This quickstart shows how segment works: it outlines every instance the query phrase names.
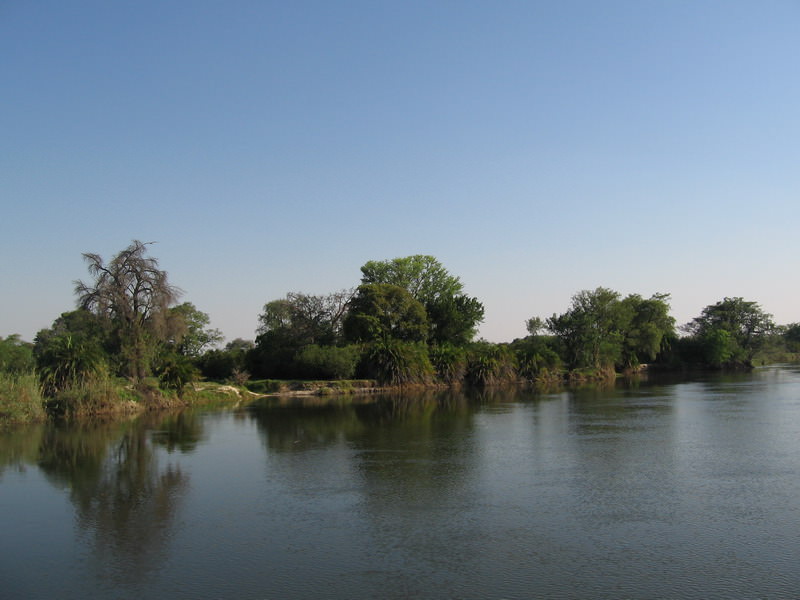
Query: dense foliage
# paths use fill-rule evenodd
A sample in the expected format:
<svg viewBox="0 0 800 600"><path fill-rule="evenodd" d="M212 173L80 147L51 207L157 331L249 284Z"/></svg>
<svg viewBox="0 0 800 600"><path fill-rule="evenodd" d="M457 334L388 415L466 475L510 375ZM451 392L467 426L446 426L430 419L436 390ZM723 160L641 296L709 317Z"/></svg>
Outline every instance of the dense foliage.
<svg viewBox="0 0 800 600"><path fill-rule="evenodd" d="M764 347L775 327L772 316L764 312L756 302L746 301L739 297L725 299L704 308L701 314L684 327L694 345L693 350L698 354L694 357L709 366L718 367L751 367L755 354ZM786 334L787 342L793 333L790 327Z"/></svg>
<svg viewBox="0 0 800 600"><path fill-rule="evenodd" d="M662 349L664 343L674 335L674 319L669 316L668 294L657 294L646 300L634 293L622 299L619 293L600 287L593 291L584 290L573 296L571 309L561 315L554 315L547 320L547 327L561 343L563 361L571 368L576 369L589 367L597 369L628 369L638 367L641 362L654 360Z"/></svg>
<svg viewBox="0 0 800 600"><path fill-rule="evenodd" d="M254 342L237 338L222 347L223 334L210 326L210 317L190 302L176 304L181 292L171 284L155 258L146 255L149 245L135 240L107 263L98 254L84 253L92 280L76 282L77 309L62 313L29 344L15 335L0 338L0 418L36 418L45 403L61 413L79 406L93 412L131 399L126 389L150 397L161 391L181 395L189 384L201 377L244 385L250 377L281 379L371 379L387 385L469 384L483 386L515 381L547 382L612 376L615 372L638 370L643 363L670 368L750 368L756 361L796 359L800 351L800 322L778 327L757 303L734 296L705 307L700 315L676 332L667 294L625 295L604 287L576 292L567 311L544 319L533 317L525 323L529 335L505 345L473 340L485 312L482 302L465 294L462 282L432 256L419 255L365 263L358 288L320 295L295 292L264 304ZM114 385L115 378L128 384Z"/></svg>

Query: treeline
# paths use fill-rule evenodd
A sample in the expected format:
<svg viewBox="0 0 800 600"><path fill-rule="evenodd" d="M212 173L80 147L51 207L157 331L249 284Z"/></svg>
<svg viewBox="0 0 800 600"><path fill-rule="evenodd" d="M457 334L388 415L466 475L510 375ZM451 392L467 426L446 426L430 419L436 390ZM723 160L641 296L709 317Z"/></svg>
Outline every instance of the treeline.
<svg viewBox="0 0 800 600"><path fill-rule="evenodd" d="M365 263L361 268L361 283L355 288L322 295L292 293L264 304L254 341L236 339L221 347L222 333L210 327L209 317L189 302L178 303L182 292L171 284L155 258L147 256L148 244L135 241L107 263L97 254L84 254L91 280L76 282L77 309L62 314L30 344L13 335L0 340L0 399L8 406L14 398L41 396L53 411L67 412L70 406L99 406L167 394L181 396L189 383L203 378L243 385L252 379L373 379L384 385L439 384L487 385L515 381L556 381L568 378L595 378L638 369L644 363L669 368L750 368L756 359L791 357L800 350L800 323L780 327L754 302L729 297L705 308L699 316L676 331L667 294L625 296L604 287L577 293L565 313L527 320L528 337L498 344L474 339L485 308L478 299L465 294L462 282L433 257L421 255Z"/></svg>

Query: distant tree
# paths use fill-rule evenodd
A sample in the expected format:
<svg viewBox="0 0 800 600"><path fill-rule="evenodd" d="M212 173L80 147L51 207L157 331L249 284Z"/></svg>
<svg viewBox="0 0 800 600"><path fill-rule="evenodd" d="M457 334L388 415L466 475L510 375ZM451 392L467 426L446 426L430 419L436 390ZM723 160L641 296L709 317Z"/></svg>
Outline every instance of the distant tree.
<svg viewBox="0 0 800 600"><path fill-rule="evenodd" d="M72 311L65 312L55 319L51 327L40 330L34 338L34 355L38 356L41 349L53 338L71 336L74 340L84 343L89 342L100 350L103 354L110 355L117 351L112 338L111 324L105 316L96 314L85 309L81 308Z"/></svg>
<svg viewBox="0 0 800 600"><path fill-rule="evenodd" d="M408 342L426 341L428 333L428 320L424 306L402 287L389 284L368 284L359 286L357 293L350 304L350 309L344 323L344 329L347 339L356 342L363 342L383 340L396 340Z"/></svg>
<svg viewBox="0 0 800 600"><path fill-rule="evenodd" d="M12 373L19 374L32 372L35 365L33 354L33 344L22 341L18 334L12 334L4 338L0 335L0 372Z"/></svg>
<svg viewBox="0 0 800 600"><path fill-rule="evenodd" d="M554 315L547 320L547 327L564 345L566 363L572 368L586 367L605 368L613 367L621 358L623 337L620 325L628 325L620 322L623 317L619 305L620 297L618 293L606 288L600 287L593 291L585 290L573 296L571 309L561 315Z"/></svg>
<svg viewBox="0 0 800 600"><path fill-rule="evenodd" d="M621 312L626 326L623 331L623 367L637 367L642 360L653 361L664 348L667 342L675 333L675 319L669 315L670 306L668 302L670 294L655 294L648 299L643 299L639 294L631 294L622 300Z"/></svg>
<svg viewBox="0 0 800 600"><path fill-rule="evenodd" d="M234 352L246 352L252 350L255 346L254 342L250 340L246 340L242 338L235 338L235 339L227 343L224 348L225 351Z"/></svg>
<svg viewBox="0 0 800 600"><path fill-rule="evenodd" d="M726 298L714 304L705 307L700 315L684 326L684 330L696 338L704 348L708 363L715 366L751 366L753 357L762 346L775 326L771 315L764 312L756 302L746 301L742 297Z"/></svg>
<svg viewBox="0 0 800 600"><path fill-rule="evenodd" d="M531 336L535 336L539 335L539 332L547 326L540 317L534 317L526 320L526 329Z"/></svg>
<svg viewBox="0 0 800 600"><path fill-rule="evenodd" d="M792 323L784 327L783 336L787 349L791 352L800 352L800 323Z"/></svg>
<svg viewBox="0 0 800 600"><path fill-rule="evenodd" d="M295 357L304 348L311 345L326 346L341 345L343 341L343 324L354 290L342 290L326 295L312 295L301 293L289 293L285 298L268 302L259 316L259 326L254 350L248 354L248 364L253 373L262 377L293 378L299 376L298 367Z"/></svg>
<svg viewBox="0 0 800 600"><path fill-rule="evenodd" d="M561 315L555 315L547 320L547 328L557 337L563 348L565 361L570 368L590 367L607 369L613 367L628 368L638 366L642 359L653 360L663 348L665 343L674 333L674 319L669 316L668 294L656 294L647 300L634 293L622 299L618 292L600 287L592 291L585 290L573 296L571 309ZM528 331L538 331L542 322L536 318L527 321Z"/></svg>
<svg viewBox="0 0 800 600"><path fill-rule="evenodd" d="M235 372L244 373L247 369L247 355L256 347L252 341L236 338L225 345L224 349L212 349L205 352L198 360L198 365L203 376L219 380L234 378Z"/></svg>
<svg viewBox="0 0 800 600"><path fill-rule="evenodd" d="M168 317L173 338L173 344L177 353L185 356L198 357L207 349L223 341L224 337L220 330L209 328L210 320L208 314L198 310L191 302L185 302L168 309Z"/></svg>
<svg viewBox="0 0 800 600"><path fill-rule="evenodd" d="M182 293L168 282L167 272L158 269L158 262L155 258L146 256L148 244L135 240L106 264L98 254L88 253L83 255L93 282L76 281L75 286L79 306L107 319L116 338L123 362L123 373L135 379L141 379L150 372L150 362L159 343L167 337L166 327L169 308Z"/></svg>
<svg viewBox="0 0 800 600"><path fill-rule="evenodd" d="M344 318L347 312L348 304L354 293L353 290L343 290L325 295L312 295L301 293L288 293L286 298L272 301L266 304L262 313L259 317L258 335L274 332L281 332L289 339L293 339L298 347L311 344L328 345L336 344L340 339Z"/></svg>

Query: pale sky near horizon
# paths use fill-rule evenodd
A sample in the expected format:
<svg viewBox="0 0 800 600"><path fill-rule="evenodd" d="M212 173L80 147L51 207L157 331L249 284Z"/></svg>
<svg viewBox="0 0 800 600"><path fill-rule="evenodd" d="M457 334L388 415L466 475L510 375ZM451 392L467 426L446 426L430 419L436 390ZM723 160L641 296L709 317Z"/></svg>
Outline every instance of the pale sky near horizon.
<svg viewBox="0 0 800 600"><path fill-rule="evenodd" d="M262 305L291 291L325 293L358 285L363 262L417 254L436 256L487 308L480 335L497 342L524 336L526 318L564 312L577 291L605 286L626 294L671 293L672 314L680 325L727 295L756 301L780 323L800 322L800 284L796 270L800 249L800 1L361 1L0 1L0 256L0 336L18 333L28 340L74 304L73 281L89 277L80 253L93 251L108 259L135 239L158 242L151 249L176 286L230 338L253 338Z"/></svg>

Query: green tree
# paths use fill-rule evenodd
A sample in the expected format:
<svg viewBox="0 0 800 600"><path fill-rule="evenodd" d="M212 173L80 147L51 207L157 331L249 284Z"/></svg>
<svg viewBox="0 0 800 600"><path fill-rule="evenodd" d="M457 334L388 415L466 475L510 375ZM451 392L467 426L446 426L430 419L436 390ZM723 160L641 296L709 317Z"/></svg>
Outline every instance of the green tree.
<svg viewBox="0 0 800 600"><path fill-rule="evenodd" d="M719 328L710 328L701 335L699 340L702 349L704 361L709 365L719 368L730 362L737 355L737 349L733 337L729 331Z"/></svg>
<svg viewBox="0 0 800 600"><path fill-rule="evenodd" d="M343 290L325 295L312 295L301 293L290 293L283 299L275 300L265 304L263 312L259 317L258 335L273 332L282 332L288 338L294 340L297 346L314 344L325 345L334 345L340 341L344 319L346 315L349 301L353 296L353 290Z"/></svg>
<svg viewBox="0 0 800 600"><path fill-rule="evenodd" d="M343 324L353 292L352 290L344 290L326 295L312 295L300 293L290 293L284 298L268 302L259 316L259 326L254 350L249 355L248 361L253 372L259 376L291 378L300 376L298 372L295 357L304 347L312 345L327 346L343 344Z"/></svg>
<svg viewBox="0 0 800 600"><path fill-rule="evenodd" d="M361 284L389 284L404 288L417 300L424 305L441 298L454 297L463 293L463 286L458 277L450 275L440 262L432 256L424 255L414 255L407 257L381 261L369 261L361 267L362 275Z"/></svg>
<svg viewBox="0 0 800 600"><path fill-rule="evenodd" d="M740 297L727 298L704 308L700 316L684 326L685 331L695 337L705 348L711 364L718 366L752 366L753 357L761 348L775 326L771 315L764 312L756 302L746 301Z"/></svg>
<svg viewBox="0 0 800 600"><path fill-rule="evenodd" d="M668 294L656 294L647 300L635 293L621 299L619 292L600 287L592 291L585 290L573 296L571 309L561 315L555 315L547 320L547 327L558 339L562 346L566 363L572 368L589 367L607 369L614 367L628 368L638 366L642 359L654 360L674 331L674 319L669 316ZM542 321L532 318L527 324L529 331L538 331Z"/></svg>
<svg viewBox="0 0 800 600"><path fill-rule="evenodd" d="M389 284L368 284L359 286L357 293L351 302L349 311L344 323L345 336L350 340L356 342L366 342L382 340L396 340L408 342L419 342L427 340L428 330L428 320L424 306L418 301L404 288Z"/></svg>
<svg viewBox="0 0 800 600"><path fill-rule="evenodd" d="M519 376L530 381L545 379L550 380L561 376L562 359L554 348L556 340L553 336L547 336L536 333L521 339L516 339L508 346L515 354ZM543 324L538 327L534 327L533 331L538 331L542 328Z"/></svg>
<svg viewBox="0 0 800 600"><path fill-rule="evenodd" d="M477 299L466 296L463 292L463 286L459 278L450 274L435 257L427 255L415 255L407 257L381 261L370 261L361 267L362 275L362 285L379 284L388 284L403 288L416 300L423 305L428 315L430 343L464 345L473 339L479 323L484 319L484 307Z"/></svg>
<svg viewBox="0 0 800 600"><path fill-rule="evenodd" d="M664 348L668 340L674 336L675 319L669 315L670 306L668 302L669 294L655 294L648 299L643 299L639 294L631 294L622 300L621 314L625 315L627 327L623 331L623 367L637 367L643 360L653 361Z"/></svg>
<svg viewBox="0 0 800 600"><path fill-rule="evenodd" d="M237 338L226 344L223 349L212 349L205 352L197 361L202 375L211 379L222 380L235 378L235 374L244 375L247 370L247 356L256 347L252 341Z"/></svg>
<svg viewBox="0 0 800 600"><path fill-rule="evenodd" d="M599 287L593 291L585 290L573 296L571 309L561 315L554 315L546 321L548 329L557 336L564 346L566 363L572 368L590 367L599 368L611 368L621 359L623 338L622 330L627 324L629 317L626 311L620 310L620 295L610 289Z"/></svg>
<svg viewBox="0 0 800 600"><path fill-rule="evenodd" d="M33 353L33 344L22 341L18 334L12 334L4 338L0 335L0 372L11 373L16 374L29 373L33 371L35 364Z"/></svg>
<svg viewBox="0 0 800 600"><path fill-rule="evenodd" d="M791 323L784 328L783 336L787 349L791 352L800 352L800 323Z"/></svg>
<svg viewBox="0 0 800 600"><path fill-rule="evenodd" d="M169 283L167 273L159 269L157 259L146 256L148 244L135 240L106 264L98 254L87 253L83 255L93 282L76 281L75 288L79 305L108 320L118 345L123 365L123 373L135 379L141 379L149 374L152 360L159 343L167 339L167 325L168 309L182 293Z"/></svg>
<svg viewBox="0 0 800 600"><path fill-rule="evenodd" d="M223 341L224 337L221 330L209 328L210 320L208 314L197 309L193 303L185 302L169 309L168 318L173 339L172 343L178 354L191 357L198 357L207 349Z"/></svg>
<svg viewBox="0 0 800 600"><path fill-rule="evenodd" d="M428 315L430 328L429 339L431 343L461 346L468 344L474 337L477 332L477 325L484 319L484 306L478 299L462 295L447 297L442 297L427 304L426 311Z"/></svg>

